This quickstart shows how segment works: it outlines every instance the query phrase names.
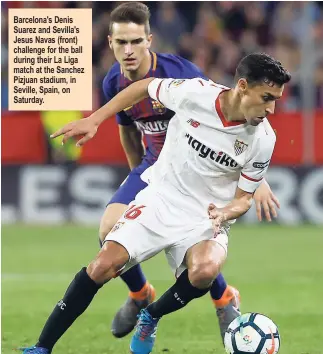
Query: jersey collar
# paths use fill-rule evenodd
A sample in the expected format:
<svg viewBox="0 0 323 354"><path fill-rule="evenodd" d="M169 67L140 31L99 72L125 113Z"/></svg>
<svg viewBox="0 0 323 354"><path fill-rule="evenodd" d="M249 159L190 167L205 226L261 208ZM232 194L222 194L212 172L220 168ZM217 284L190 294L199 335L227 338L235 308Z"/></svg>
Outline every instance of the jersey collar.
<svg viewBox="0 0 323 354"><path fill-rule="evenodd" d="M245 124L245 122L239 121L228 121L226 120L221 108L220 100L220 96L223 92L231 90L229 89L223 89L219 94L215 101L215 108L218 115L224 127L230 127L234 126L241 125Z"/></svg>

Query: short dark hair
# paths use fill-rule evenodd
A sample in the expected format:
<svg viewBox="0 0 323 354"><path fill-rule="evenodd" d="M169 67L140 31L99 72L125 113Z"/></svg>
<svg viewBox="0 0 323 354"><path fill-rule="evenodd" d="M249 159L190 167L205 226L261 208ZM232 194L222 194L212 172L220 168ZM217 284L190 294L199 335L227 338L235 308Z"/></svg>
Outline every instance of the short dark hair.
<svg viewBox="0 0 323 354"><path fill-rule="evenodd" d="M109 31L111 35L113 23L128 23L132 22L139 25L144 25L146 34L150 34L150 26L149 22L150 18L150 11L148 7L144 4L139 2L129 2L121 4L117 7L111 12L110 18L110 22Z"/></svg>
<svg viewBox="0 0 323 354"><path fill-rule="evenodd" d="M291 78L291 74L283 67L281 63L265 53L253 53L244 57L239 63L236 70L235 77L235 83L241 78L245 78L249 85L255 85L263 83L274 83L280 86L284 84L289 82Z"/></svg>

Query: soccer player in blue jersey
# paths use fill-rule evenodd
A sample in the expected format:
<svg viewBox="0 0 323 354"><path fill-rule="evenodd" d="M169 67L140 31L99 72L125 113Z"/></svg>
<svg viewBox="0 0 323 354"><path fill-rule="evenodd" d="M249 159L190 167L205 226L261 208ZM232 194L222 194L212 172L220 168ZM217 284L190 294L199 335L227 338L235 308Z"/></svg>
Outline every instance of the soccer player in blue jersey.
<svg viewBox="0 0 323 354"><path fill-rule="evenodd" d="M192 63L176 55L154 53L149 50L152 38L149 26L149 9L143 4L135 2L121 4L111 14L109 44L115 55L118 62L113 66L103 81L103 90L108 101L134 81L149 77L173 77L177 79L204 77L201 71ZM164 143L168 124L174 113L163 106L157 101L148 98L126 109L117 115L121 141L127 157L131 171L128 177L110 201L102 218L100 228L100 241L102 242L139 191L145 188L146 184L140 178L141 173L156 161ZM134 328L139 312L154 300L155 295L153 287L146 280L138 264L120 276L129 287L130 293L126 302L118 312L112 324L112 333L117 337L122 337L129 333ZM46 354L50 352L57 341L73 322L85 309L79 310L79 303L65 303L62 299L49 318L40 336L39 341L36 346L25 349L25 353L32 354ZM239 315L239 294L237 290L227 285L221 273L214 282L210 290L211 296L216 307L222 336L231 320ZM276 215L274 204L279 204L266 182L255 193L258 217L261 218L261 207L265 212L268 220L271 214ZM92 291L93 285L84 275L84 269L75 278L74 282L82 282L82 286L88 289L88 293L84 293L83 300L88 304L92 299ZM80 146L94 136L95 132L89 131L79 142ZM145 150L142 141L143 134L146 138L147 146ZM66 306L73 307L72 314L64 310ZM72 285L65 294L68 298L70 292L74 292ZM64 137L64 142L70 136L67 132Z"/></svg>

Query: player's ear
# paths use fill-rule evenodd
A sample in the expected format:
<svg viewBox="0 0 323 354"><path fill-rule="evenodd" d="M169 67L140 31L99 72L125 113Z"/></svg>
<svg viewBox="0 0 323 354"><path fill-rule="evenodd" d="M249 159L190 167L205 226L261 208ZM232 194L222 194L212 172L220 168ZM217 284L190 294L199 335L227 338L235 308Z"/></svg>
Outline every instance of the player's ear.
<svg viewBox="0 0 323 354"><path fill-rule="evenodd" d="M110 49L112 49L113 51L112 38L109 34L107 38L108 38L108 41Z"/></svg>
<svg viewBox="0 0 323 354"><path fill-rule="evenodd" d="M237 83L238 88L240 93L243 94L245 94L248 88L248 84L245 78L240 78Z"/></svg>
<svg viewBox="0 0 323 354"><path fill-rule="evenodd" d="M153 35L151 34L150 33L147 37L147 48L150 48L152 43Z"/></svg>

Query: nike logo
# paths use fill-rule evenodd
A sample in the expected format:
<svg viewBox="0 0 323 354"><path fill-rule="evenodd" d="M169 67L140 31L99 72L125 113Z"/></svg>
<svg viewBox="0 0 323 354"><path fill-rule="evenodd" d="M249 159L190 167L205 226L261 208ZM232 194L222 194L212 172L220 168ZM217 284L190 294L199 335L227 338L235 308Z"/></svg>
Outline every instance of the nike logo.
<svg viewBox="0 0 323 354"><path fill-rule="evenodd" d="M274 336L271 329L269 327L269 329L271 333L271 347L268 349L266 349L267 354L274 354L275 352L275 345Z"/></svg>

